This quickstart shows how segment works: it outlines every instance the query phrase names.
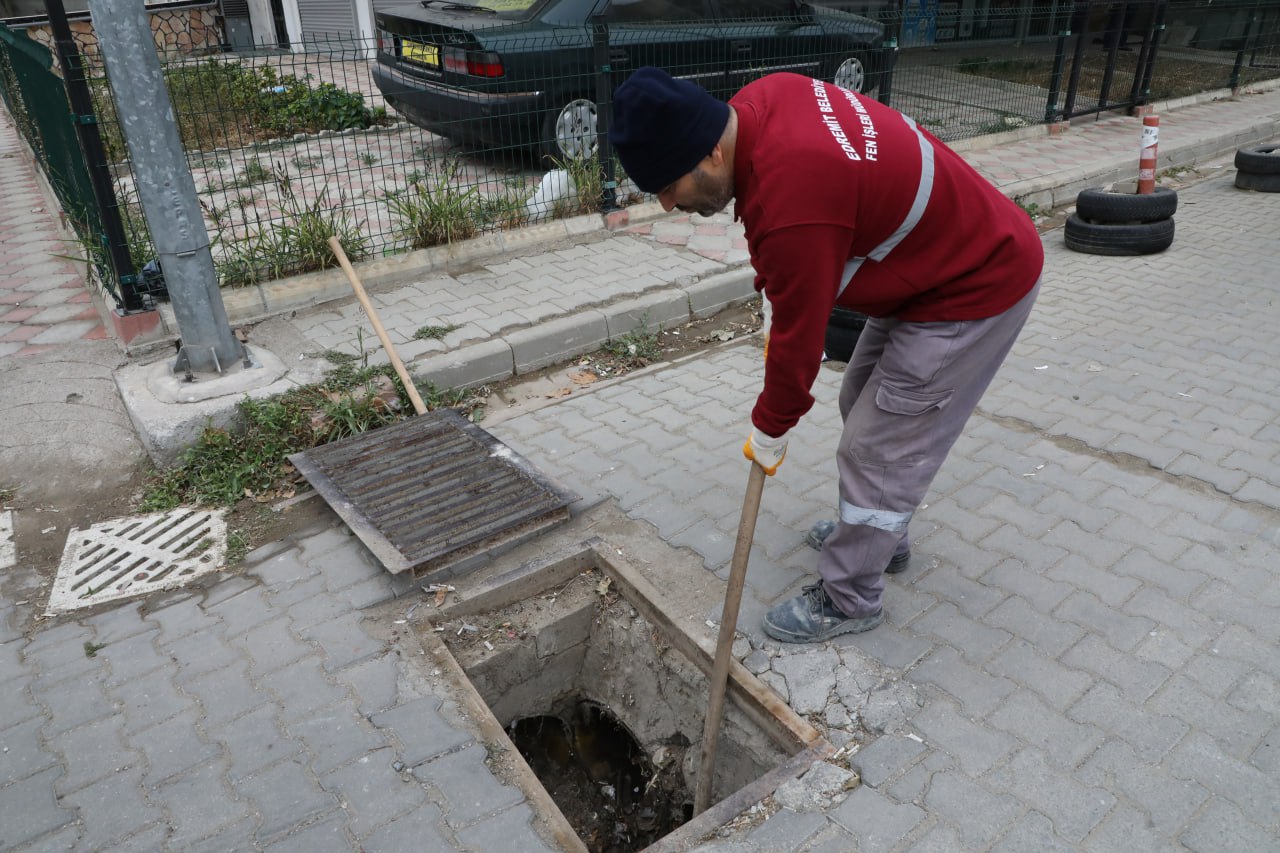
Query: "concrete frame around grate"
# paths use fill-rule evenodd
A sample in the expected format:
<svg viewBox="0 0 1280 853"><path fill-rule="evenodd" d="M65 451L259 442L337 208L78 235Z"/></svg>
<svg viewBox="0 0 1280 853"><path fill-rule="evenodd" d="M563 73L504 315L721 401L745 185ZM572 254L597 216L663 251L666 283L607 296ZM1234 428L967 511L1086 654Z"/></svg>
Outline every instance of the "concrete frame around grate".
<svg viewBox="0 0 1280 853"><path fill-rule="evenodd" d="M714 653L667 615L674 610L660 591L601 538L592 537L562 551L484 580L472 589L469 598L443 606L433 619L414 620L416 636L435 667L453 684L468 716L476 722L485 741L506 747L509 755L519 757L519 752L500 723L437 631L432 629L433 624L506 607L558 585L563 585L584 571L598 570L614 581L623 598L662 633L664 640L709 677L714 663ZM781 698L737 661L731 661L726 698L791 757L645 849L645 853L679 853L692 849L711 832L775 792L783 783L798 778L836 751L817 729L794 712ZM585 846L528 765L521 758L513 762L517 783L564 850L585 851Z"/></svg>

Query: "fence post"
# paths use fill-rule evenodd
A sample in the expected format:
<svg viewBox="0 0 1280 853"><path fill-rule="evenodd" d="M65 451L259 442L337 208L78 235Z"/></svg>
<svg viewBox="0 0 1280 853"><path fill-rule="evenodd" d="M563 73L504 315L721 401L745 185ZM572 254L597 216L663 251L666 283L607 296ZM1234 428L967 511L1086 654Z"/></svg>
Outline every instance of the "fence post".
<svg viewBox="0 0 1280 853"><path fill-rule="evenodd" d="M1143 105L1150 100L1151 84L1157 59L1159 42L1161 35L1165 29L1164 22L1168 4L1166 0L1158 0L1156 7L1156 12L1152 30L1152 40L1150 52L1146 59L1143 75L1141 96Z"/></svg>
<svg viewBox="0 0 1280 853"><path fill-rule="evenodd" d="M591 15L593 57L596 70L595 79L595 94L598 138L597 147L598 160L602 170L600 209L606 214L618 210L617 195L616 165L608 135L611 120L612 70L609 60L609 29L605 14L597 12Z"/></svg>
<svg viewBox="0 0 1280 853"><path fill-rule="evenodd" d="M1250 38L1254 36L1254 29L1258 20L1258 4L1261 0L1256 0L1251 10L1249 19L1242 39L1240 48L1237 52L1229 82L1229 86L1233 97L1238 96L1240 80L1245 54L1249 49Z"/></svg>
<svg viewBox="0 0 1280 853"><path fill-rule="evenodd" d="M1064 118L1069 119L1073 116L1076 98L1078 91L1083 56L1088 28L1089 0L1075 0L1073 11L1071 31L1076 35L1076 41L1073 53L1072 68L1069 77L1063 113Z"/></svg>
<svg viewBox="0 0 1280 853"><path fill-rule="evenodd" d="M890 105L892 93L892 84L898 53L898 39L890 36L883 48L884 61L885 67L881 74L877 101L885 105Z"/></svg>
<svg viewBox="0 0 1280 853"><path fill-rule="evenodd" d="M1058 100L1061 93L1062 76L1065 63L1067 38L1071 35L1070 22L1068 19L1068 27L1060 32L1057 39L1045 111L1045 124L1053 124L1060 120L1064 112L1058 108Z"/></svg>
<svg viewBox="0 0 1280 853"><path fill-rule="evenodd" d="M135 0L94 0L93 21L111 84L138 192L157 252L181 336L181 348L174 366L174 373L223 373L248 356L231 330L217 282L210 245L193 178L179 136L146 7Z"/></svg>
<svg viewBox="0 0 1280 853"><path fill-rule="evenodd" d="M72 120L83 153L106 242L108 260L119 287L118 307L126 314L150 310L139 291L137 273L129 252L128 243L98 126L91 95L82 59L72 35L62 0L43 0L69 101L73 113Z"/></svg>

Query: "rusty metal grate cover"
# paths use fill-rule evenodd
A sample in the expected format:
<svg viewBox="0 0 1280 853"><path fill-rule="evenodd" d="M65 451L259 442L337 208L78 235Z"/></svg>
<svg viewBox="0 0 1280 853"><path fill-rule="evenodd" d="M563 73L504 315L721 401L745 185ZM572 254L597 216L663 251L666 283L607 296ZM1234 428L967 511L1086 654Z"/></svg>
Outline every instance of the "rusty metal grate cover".
<svg viewBox="0 0 1280 853"><path fill-rule="evenodd" d="M290 460L391 573L410 570L417 576L440 572L484 551L525 539L570 517L568 507L578 496L553 483L513 450L451 409L438 409L398 423L290 456Z"/></svg>

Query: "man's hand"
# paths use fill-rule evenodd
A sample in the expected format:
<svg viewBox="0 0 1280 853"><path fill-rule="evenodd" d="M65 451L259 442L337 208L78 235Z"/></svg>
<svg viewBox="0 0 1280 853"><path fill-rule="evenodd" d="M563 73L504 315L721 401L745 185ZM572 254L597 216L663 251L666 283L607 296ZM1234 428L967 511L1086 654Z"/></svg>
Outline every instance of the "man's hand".
<svg viewBox="0 0 1280 853"><path fill-rule="evenodd" d="M753 427L750 435L743 448L744 456L759 465L767 475L773 476L785 457L787 445L787 439L785 435L777 437L771 437Z"/></svg>

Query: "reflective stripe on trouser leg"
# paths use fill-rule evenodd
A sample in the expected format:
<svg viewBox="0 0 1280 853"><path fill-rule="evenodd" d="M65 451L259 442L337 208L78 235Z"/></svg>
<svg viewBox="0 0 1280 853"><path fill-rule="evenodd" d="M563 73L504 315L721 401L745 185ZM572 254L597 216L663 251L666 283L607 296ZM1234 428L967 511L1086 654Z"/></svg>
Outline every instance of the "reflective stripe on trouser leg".
<svg viewBox="0 0 1280 853"><path fill-rule="evenodd" d="M913 512L894 512L860 507L840 499L840 519L842 523L850 525L864 525L888 532L901 534L905 534Z"/></svg>
<svg viewBox="0 0 1280 853"><path fill-rule="evenodd" d="M841 520L819 554L818 570L836 606L849 616L862 617L878 611L884 584L884 570L905 532L899 525L910 518L923 499L935 475L1019 333L1038 293L1038 285L1017 304L997 317L973 321L932 323L880 321L864 355L880 350L869 375L847 374L845 382L862 385L841 394L842 408L849 403L837 457L840 478ZM862 515L862 523L847 523L844 518L846 505Z"/></svg>

